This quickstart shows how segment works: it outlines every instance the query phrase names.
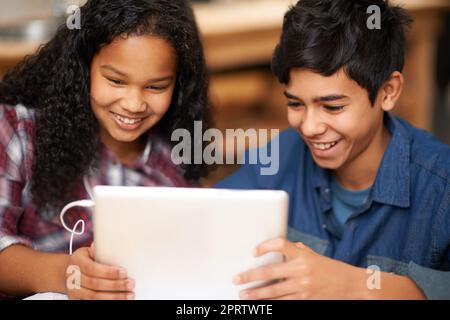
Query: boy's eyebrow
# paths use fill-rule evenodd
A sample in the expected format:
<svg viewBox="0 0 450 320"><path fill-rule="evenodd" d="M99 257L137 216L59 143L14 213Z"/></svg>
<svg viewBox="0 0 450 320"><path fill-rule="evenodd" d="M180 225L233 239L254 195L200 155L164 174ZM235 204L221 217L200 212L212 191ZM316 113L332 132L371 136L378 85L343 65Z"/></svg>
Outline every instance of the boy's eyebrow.
<svg viewBox="0 0 450 320"><path fill-rule="evenodd" d="M106 69L111 71L119 75L124 77L128 77L129 76L125 73L117 69L110 65L103 65L102 64L101 69ZM174 77L171 75L167 76L158 78L150 79L147 81L145 82L150 83L154 83L161 82L167 80L172 80Z"/></svg>
<svg viewBox="0 0 450 320"><path fill-rule="evenodd" d="M331 94L326 96L318 97L314 98L313 101L314 103L321 102L328 102L348 98L348 96L339 94ZM284 91L284 94L288 99L301 100L300 98L286 91Z"/></svg>
<svg viewBox="0 0 450 320"><path fill-rule="evenodd" d="M291 99L297 100L301 100L301 99L294 95L286 91L284 91L283 94L284 94L286 98Z"/></svg>
<svg viewBox="0 0 450 320"><path fill-rule="evenodd" d="M314 103L319 102L328 102L348 98L348 96L339 94L330 94L330 95L314 98L313 101Z"/></svg>

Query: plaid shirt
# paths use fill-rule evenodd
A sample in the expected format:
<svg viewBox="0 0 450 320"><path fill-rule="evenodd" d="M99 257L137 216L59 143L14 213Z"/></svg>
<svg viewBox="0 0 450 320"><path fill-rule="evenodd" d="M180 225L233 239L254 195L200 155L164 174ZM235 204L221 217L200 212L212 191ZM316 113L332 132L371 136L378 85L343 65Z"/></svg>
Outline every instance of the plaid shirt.
<svg viewBox="0 0 450 320"><path fill-rule="evenodd" d="M59 212L38 212L32 201L30 191L31 171L33 159L33 139L35 131L35 116L33 110L20 105L13 107L0 104L0 251L14 244L21 244L41 251L52 252L68 252L70 235L62 226L59 219ZM130 167L121 163L115 155L103 145L100 150L99 165L97 170L93 171L86 177L85 181L89 186L81 185L76 188L79 199L89 199L89 189L96 185L155 186L188 187L192 186L185 181L182 170L171 162L171 150L170 145L153 136L142 154ZM73 208L65 216L65 222L71 229L80 218L85 221L85 231L83 235L74 235L73 250L85 246L89 246L93 239L92 234L92 228L91 209Z"/></svg>

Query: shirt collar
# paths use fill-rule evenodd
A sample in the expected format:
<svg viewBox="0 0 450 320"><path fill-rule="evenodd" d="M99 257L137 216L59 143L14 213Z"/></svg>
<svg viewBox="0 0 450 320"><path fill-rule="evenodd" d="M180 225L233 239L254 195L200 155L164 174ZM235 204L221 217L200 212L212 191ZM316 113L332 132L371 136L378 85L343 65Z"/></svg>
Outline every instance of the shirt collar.
<svg viewBox="0 0 450 320"><path fill-rule="evenodd" d="M130 166L132 168L138 168L145 167L148 163L150 159L150 155L152 150L152 142L154 137L151 133L147 135L146 145L143 151L139 156ZM115 154L102 143L101 142L101 147L102 151L100 151L104 154L105 158L114 163L121 163L120 161Z"/></svg>
<svg viewBox="0 0 450 320"><path fill-rule="evenodd" d="M144 166L148 164L152 148L152 142L151 135L149 135L149 137L147 140L147 142L144 150L140 156L136 159L135 164L138 165L142 165Z"/></svg>
<svg viewBox="0 0 450 320"><path fill-rule="evenodd" d="M387 147L379 168L372 192L371 200L384 204L406 208L410 206L410 174L409 170L410 158L410 136L398 119L386 112L385 115L385 124L392 135L391 140ZM313 167L313 187L320 188L322 192L326 192L330 190L331 171L320 168L316 163Z"/></svg>
<svg viewBox="0 0 450 320"><path fill-rule="evenodd" d="M410 207L410 143L411 139L410 135L398 119L386 112L385 119L385 123L392 135L391 140L386 150L379 168L373 189L372 200L378 202L405 208Z"/></svg>

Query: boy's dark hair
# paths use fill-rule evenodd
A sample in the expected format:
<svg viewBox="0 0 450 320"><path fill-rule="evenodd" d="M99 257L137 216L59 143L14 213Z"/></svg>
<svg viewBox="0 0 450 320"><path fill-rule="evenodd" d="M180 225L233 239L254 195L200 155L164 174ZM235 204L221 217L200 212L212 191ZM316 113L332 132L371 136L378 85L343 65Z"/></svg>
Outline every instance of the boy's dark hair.
<svg viewBox="0 0 450 320"><path fill-rule="evenodd" d="M55 36L35 54L7 73L0 85L0 101L12 105L20 104L36 109L37 123L33 168L32 189L33 202L39 207L56 208L72 199L75 186L96 162L99 143L99 127L90 105L90 65L95 54L104 46L110 43L117 37L123 37L148 34L163 37L173 45L177 53L178 59L177 79L171 106L167 113L152 131L157 132L170 143L171 134L175 128L187 128L193 136L194 120L202 120L205 131L209 125L208 75L201 41L192 10L187 0L89 0L81 9L81 29L69 30L64 24L59 28ZM196 165L184 165L186 179L196 180L205 175L208 167L204 164Z"/></svg>
<svg viewBox="0 0 450 320"><path fill-rule="evenodd" d="M390 5L388 0L301 0L286 13L280 42L275 50L272 63L272 70L281 83L288 84L290 68L307 68L326 76L330 76L343 67L347 75L368 91L370 102L374 104L378 92L381 86L390 76L395 71L402 71L404 65L405 35L404 29L412 24L412 19L402 8ZM381 13L381 29L369 29L367 22L371 14L366 11L372 5L379 6Z"/></svg>

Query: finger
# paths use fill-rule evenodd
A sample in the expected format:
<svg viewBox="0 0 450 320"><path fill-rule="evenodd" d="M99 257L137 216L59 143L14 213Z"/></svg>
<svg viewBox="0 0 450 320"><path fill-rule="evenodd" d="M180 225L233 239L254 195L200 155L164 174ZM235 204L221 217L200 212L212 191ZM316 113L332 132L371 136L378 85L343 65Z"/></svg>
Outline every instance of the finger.
<svg viewBox="0 0 450 320"><path fill-rule="evenodd" d="M81 259L81 264L80 266L82 274L93 278L97 278L113 280L127 279L127 274L125 269L118 267L101 264L94 261L90 257L86 256Z"/></svg>
<svg viewBox="0 0 450 320"><path fill-rule="evenodd" d="M91 246L88 249L89 255L94 261L95 259L95 253L94 242L92 242Z"/></svg>
<svg viewBox="0 0 450 320"><path fill-rule="evenodd" d="M299 300L299 298L294 294L287 294L289 295L281 296L270 300Z"/></svg>
<svg viewBox="0 0 450 320"><path fill-rule="evenodd" d="M68 291L68 295L69 299L84 300L131 300L135 299L134 293L118 292L117 293L113 292L106 292L96 291L81 287L81 288Z"/></svg>
<svg viewBox="0 0 450 320"><path fill-rule="evenodd" d="M268 281L281 279L287 277L288 273L288 266L284 263L274 263L276 264L271 264L260 267L241 273L237 275L233 278L233 283L237 285L255 281Z"/></svg>
<svg viewBox="0 0 450 320"><path fill-rule="evenodd" d="M278 252L284 255L285 257L290 258L299 248L291 242L284 238L281 237L277 238L271 239L262 243L255 248L254 255L257 257L270 252Z"/></svg>
<svg viewBox="0 0 450 320"><path fill-rule="evenodd" d="M111 280L98 278L94 278L87 276L81 276L81 286L84 288L96 291L115 292L133 292L135 287L134 280L130 279L122 280Z"/></svg>
<svg viewBox="0 0 450 320"><path fill-rule="evenodd" d="M296 288L293 281L286 280L288 281L279 281L273 284L257 288L244 290L240 294L240 298L243 299L257 300L266 299L274 299L285 296L295 293Z"/></svg>

